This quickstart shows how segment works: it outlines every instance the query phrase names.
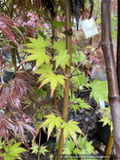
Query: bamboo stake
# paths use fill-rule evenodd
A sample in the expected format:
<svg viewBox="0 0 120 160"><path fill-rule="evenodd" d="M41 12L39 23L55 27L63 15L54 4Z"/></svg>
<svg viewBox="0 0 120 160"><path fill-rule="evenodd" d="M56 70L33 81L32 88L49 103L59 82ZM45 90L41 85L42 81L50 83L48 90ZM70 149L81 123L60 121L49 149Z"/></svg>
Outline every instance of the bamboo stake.
<svg viewBox="0 0 120 160"><path fill-rule="evenodd" d="M71 29L71 2L70 0L66 0L66 49L68 49L68 53L71 57L72 43L72 34L69 34L69 30ZM66 122L68 108L68 104L69 88L69 79L67 80L65 80L65 87L66 89L64 91L63 109L62 114L63 120ZM62 153L63 149L63 130L62 128L60 137L59 141L58 156L57 160L60 160L61 158ZM70 68L72 68L67 66L66 67L65 76L68 78L70 78ZM70 61L70 65L71 67L71 59Z"/></svg>
<svg viewBox="0 0 120 160"><path fill-rule="evenodd" d="M107 143L105 151L105 155L104 160L109 160L110 158L111 153L113 145L113 139L114 141L113 137L113 133L110 131L109 130L109 134Z"/></svg>
<svg viewBox="0 0 120 160"><path fill-rule="evenodd" d="M113 53L113 45L111 39L111 30L110 15L111 11L110 10L111 6L110 2L112 1L108 0L102 0L101 8L102 10L101 15L103 16L101 17L102 23L102 43L103 43L102 47L104 55L106 67L107 78L108 82L108 87L109 95L108 95L111 112L112 119L113 125L113 131L115 147L116 155L116 160L120 160L120 117L120 109L119 94L118 89L117 78L115 64Z"/></svg>

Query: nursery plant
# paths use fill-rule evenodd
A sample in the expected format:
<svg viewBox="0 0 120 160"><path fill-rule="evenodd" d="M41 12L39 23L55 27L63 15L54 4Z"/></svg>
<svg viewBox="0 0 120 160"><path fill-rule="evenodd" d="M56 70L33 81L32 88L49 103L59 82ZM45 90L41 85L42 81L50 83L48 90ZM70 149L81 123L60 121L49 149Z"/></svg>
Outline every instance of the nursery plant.
<svg viewBox="0 0 120 160"><path fill-rule="evenodd" d="M92 82L86 78L84 71L80 69L80 66L88 63L90 55L94 54L100 48L101 44L96 44L99 45L86 56L83 51L79 52L81 48L72 44L72 33L73 35L71 19L71 6L72 8L72 13L75 17L77 22L77 30L78 28L80 13L84 18L84 12L90 18L92 14L93 6L94 2L92 1L82 3L82 1L76 1L78 2L67 0L65 5L65 1L56 1L50 0L48 1L40 1L40 5L46 9L44 18L48 20L49 29L41 32L42 27L38 27L32 35L31 37L27 37L26 42L19 51L18 53L25 53L25 59L19 64L22 65L25 63L31 64L35 66L35 70L27 71L20 69L20 66L15 69L15 79L10 80L8 84L1 84L0 95L1 102L0 106L1 110L0 118L1 127L0 134L3 139L7 140L7 144L12 143L9 139L12 137L16 138L18 133L21 136L17 139L23 142L29 151L29 147L25 137L25 130L29 130L33 135L33 140L32 153L38 153L38 160L39 158L39 154L47 152L46 147L40 146L40 142L35 145L35 138L40 128L47 127L48 141L55 128L56 135L56 139L59 143L56 148L57 152L55 156L59 159L64 155L68 160L72 155L73 157L82 156L84 154L94 156L94 147L92 146L92 142L87 142L87 137L79 127L79 123L71 119L67 119L67 115L69 114L70 110L74 110L75 113L82 108L83 109L93 109L87 103L76 95L75 93L83 91L85 86L90 92L90 98L94 97L94 98L98 104L100 98L108 103L108 87L106 82L100 82L96 79ZM17 45L19 45L12 34L9 38ZM24 13L29 5L24 5L20 2L19 6L21 3ZM62 102L62 116L59 110L59 102ZM8 153L1 152L1 159ZM18 153L16 148L15 153L17 154L24 151L20 149ZM3 146L5 152L8 152L5 146ZM85 8L89 3L90 9ZM57 14L61 21L57 21ZM32 5L31 0L28 4ZM2 30L4 35L6 33ZM3 140L2 143L6 145ZM81 12L78 12L80 8ZM40 9L38 13L40 13Z"/></svg>

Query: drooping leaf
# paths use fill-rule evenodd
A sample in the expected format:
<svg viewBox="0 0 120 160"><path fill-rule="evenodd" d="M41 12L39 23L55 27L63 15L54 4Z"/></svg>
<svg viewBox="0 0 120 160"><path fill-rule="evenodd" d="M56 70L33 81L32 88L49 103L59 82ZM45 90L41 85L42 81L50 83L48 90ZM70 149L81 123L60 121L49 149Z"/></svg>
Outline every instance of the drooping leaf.
<svg viewBox="0 0 120 160"><path fill-rule="evenodd" d="M40 77L38 81L38 82L42 81L42 82L39 88L40 88L44 85L50 82L51 90L51 98L53 94L53 93L56 88L58 83L60 83L65 89L65 79L68 79L62 75L56 75L52 72L47 72L49 73L43 73Z"/></svg>
<svg viewBox="0 0 120 160"><path fill-rule="evenodd" d="M4 105L6 100L7 100L9 93L9 89L6 89L6 92L4 89L5 85L3 85L0 90L0 110ZM4 94L4 92L5 92L5 93Z"/></svg>
<svg viewBox="0 0 120 160"><path fill-rule="evenodd" d="M9 130L12 130L14 133L16 137L16 133L17 133L15 129L15 124L11 119L3 117L4 116L0 115L0 120L1 132L3 133L3 137L8 137L9 133Z"/></svg>
<svg viewBox="0 0 120 160"><path fill-rule="evenodd" d="M20 34L23 38L24 40L24 37L22 33L21 34L20 29L19 31L17 27L16 27L18 23L18 22L15 21L9 18L4 16L5 15L2 15L1 11L0 14L0 29L6 37L7 37L11 40L17 45L18 45L17 41L15 39L15 35L14 35L9 27L14 27Z"/></svg>
<svg viewBox="0 0 120 160"><path fill-rule="evenodd" d="M27 123L31 122L31 119L26 119L26 120L24 123L21 119L21 122L20 120L16 122L15 127L17 131L20 135L21 141L24 142L25 146L29 149L29 147L27 143L26 144L26 140L24 134L24 129L26 129L30 131L32 134L34 139L36 137L36 133L35 129L28 124Z"/></svg>

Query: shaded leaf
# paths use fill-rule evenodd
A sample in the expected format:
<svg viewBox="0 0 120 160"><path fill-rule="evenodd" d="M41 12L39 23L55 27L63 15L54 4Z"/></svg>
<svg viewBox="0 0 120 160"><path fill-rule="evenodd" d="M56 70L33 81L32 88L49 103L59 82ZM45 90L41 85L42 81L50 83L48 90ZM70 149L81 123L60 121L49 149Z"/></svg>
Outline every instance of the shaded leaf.
<svg viewBox="0 0 120 160"><path fill-rule="evenodd" d="M44 126L48 125L48 138L47 138L48 140L51 133L53 130L53 129L55 126L59 129L61 125L62 122L63 124L63 119L62 121L61 117L57 117L53 114L52 113L49 115L43 117L47 118L39 128L40 128Z"/></svg>

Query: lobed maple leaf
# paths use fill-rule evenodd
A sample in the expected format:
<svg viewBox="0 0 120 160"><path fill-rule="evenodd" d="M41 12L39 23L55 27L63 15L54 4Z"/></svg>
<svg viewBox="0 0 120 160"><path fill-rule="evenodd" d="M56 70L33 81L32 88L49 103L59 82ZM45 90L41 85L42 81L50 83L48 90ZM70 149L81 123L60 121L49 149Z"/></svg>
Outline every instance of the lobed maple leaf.
<svg viewBox="0 0 120 160"><path fill-rule="evenodd" d="M60 83L65 89L65 79L68 79L62 75L58 75L54 74L52 70L51 66L50 64L50 68L48 67L44 64L43 64L41 68L38 70L37 71L38 74L42 74L38 80L38 82L42 82L39 88L39 89L46 84L50 82L51 90L51 98L53 94L53 93L56 88L58 83Z"/></svg>
<svg viewBox="0 0 120 160"><path fill-rule="evenodd" d="M76 145L77 146L78 146L77 141L77 136L76 132L80 133L84 135L84 134L78 126L76 125L79 123L72 120L71 119L68 123L64 123L61 127L62 128L64 128L63 134L64 136L64 142L68 136L69 138L69 135L72 137Z"/></svg>
<svg viewBox="0 0 120 160"><path fill-rule="evenodd" d="M100 98L101 99L104 101L108 102L108 90L107 81L98 81L97 78L92 82L90 82L90 86L92 89L91 93L90 94L90 98L93 97L94 97L94 98L98 104Z"/></svg>
<svg viewBox="0 0 120 160"><path fill-rule="evenodd" d="M61 125L62 122L63 124L63 119L62 121L61 117L57 117L53 114L52 113L49 115L43 117L47 118L39 128L40 128L44 126L48 125L48 134L47 141L49 139L50 135L53 130L53 129L55 126L59 129Z"/></svg>
<svg viewBox="0 0 120 160"><path fill-rule="evenodd" d="M26 49L23 51L30 53L30 54L24 61L20 62L23 63L27 61L31 61L36 60L36 67L35 71L45 62L48 66L49 62L52 58L48 55L46 53L45 47L49 46L50 45L49 40L44 41L44 39L39 35L38 34L38 39L30 38L28 39L33 43L26 44L26 46L32 48L30 49Z"/></svg>
<svg viewBox="0 0 120 160"><path fill-rule="evenodd" d="M59 55L56 55L53 60L56 60L56 68L60 65L63 69L65 73L65 68L66 64L68 66L70 66L70 61L69 61L71 57L69 56L71 55L65 54L69 51L67 50L60 50Z"/></svg>

